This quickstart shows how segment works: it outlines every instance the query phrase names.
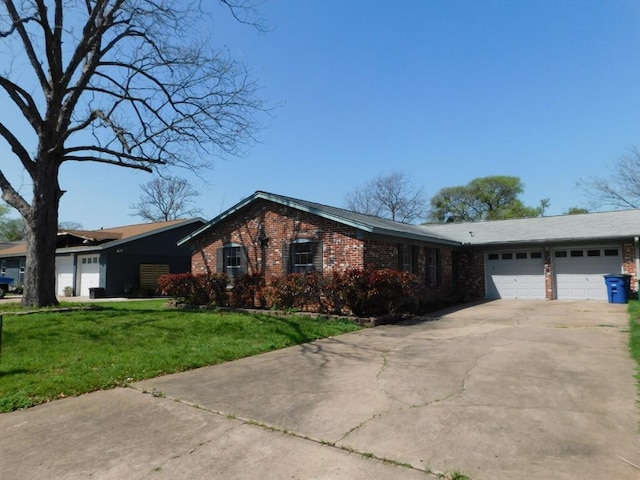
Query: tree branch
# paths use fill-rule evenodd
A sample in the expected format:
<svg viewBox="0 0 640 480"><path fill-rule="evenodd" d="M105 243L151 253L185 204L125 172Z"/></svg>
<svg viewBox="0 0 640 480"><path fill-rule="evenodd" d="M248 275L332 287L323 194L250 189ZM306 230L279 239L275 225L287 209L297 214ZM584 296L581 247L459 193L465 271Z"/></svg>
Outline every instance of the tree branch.
<svg viewBox="0 0 640 480"><path fill-rule="evenodd" d="M26 201L13 187L7 179L2 171L0 171L0 190L2 190L2 199L8 204L17 209L24 218L27 219L31 216L31 207Z"/></svg>
<svg viewBox="0 0 640 480"><path fill-rule="evenodd" d="M37 77L44 92L50 92L50 86L48 82L32 43L25 28L25 21L20 16L16 8L13 0L4 0L6 8L21 39L31 65L34 70ZM47 26L47 18L30 17L28 18L32 18L46 30Z"/></svg>
<svg viewBox="0 0 640 480"><path fill-rule="evenodd" d="M0 123L0 135L5 139L24 167L31 176L33 176L35 168L35 164L27 151L17 138L14 135L3 123Z"/></svg>

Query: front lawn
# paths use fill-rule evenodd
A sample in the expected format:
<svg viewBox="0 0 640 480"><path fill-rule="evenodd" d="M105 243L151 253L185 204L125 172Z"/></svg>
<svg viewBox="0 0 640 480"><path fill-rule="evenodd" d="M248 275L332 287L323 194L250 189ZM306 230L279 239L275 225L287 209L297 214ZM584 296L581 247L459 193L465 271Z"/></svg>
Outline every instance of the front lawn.
<svg viewBox="0 0 640 480"><path fill-rule="evenodd" d="M347 321L334 321L298 316L276 317L260 314L176 310L164 308L166 301L100 302L98 310L36 313L28 315L14 315L6 312L17 307L3 305L0 311L4 316L0 372L0 413L24 408L55 399L126 384L130 382L232 360L359 329L357 325Z"/></svg>

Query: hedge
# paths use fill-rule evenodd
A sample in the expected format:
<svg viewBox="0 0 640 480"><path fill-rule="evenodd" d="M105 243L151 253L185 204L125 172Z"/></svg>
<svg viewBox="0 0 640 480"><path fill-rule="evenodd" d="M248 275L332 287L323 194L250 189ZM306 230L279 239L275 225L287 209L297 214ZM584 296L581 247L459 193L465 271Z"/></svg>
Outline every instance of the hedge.
<svg viewBox="0 0 640 480"><path fill-rule="evenodd" d="M246 275L234 280L233 288L227 290L226 276L219 274L206 275L176 274L163 275L159 281L161 293L172 297L181 302L222 306L229 304L234 307L243 308L274 308L282 310L296 310L338 314L350 314L362 317L391 314L419 313L424 292L424 288L414 274L387 269L377 270L354 269L323 276L317 273L292 273L284 276L272 277L267 283L264 277L258 274Z"/></svg>

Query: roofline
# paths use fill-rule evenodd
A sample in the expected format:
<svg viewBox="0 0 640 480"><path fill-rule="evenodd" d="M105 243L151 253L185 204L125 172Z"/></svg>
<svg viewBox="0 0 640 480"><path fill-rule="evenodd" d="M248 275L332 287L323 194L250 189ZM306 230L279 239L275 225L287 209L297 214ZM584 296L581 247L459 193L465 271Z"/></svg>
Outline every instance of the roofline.
<svg viewBox="0 0 640 480"><path fill-rule="evenodd" d="M390 229L379 228L373 227L364 223L332 214L324 210L299 203L293 198L276 195L261 191L256 191L255 193L236 204L212 219L200 228L177 242L177 246L181 246L203 233L216 224L232 215L256 200L261 199L289 207L346 225L353 227L359 230L374 234L425 241L455 246L461 246L460 242L439 237L435 237L427 232L423 235L414 233L402 232Z"/></svg>
<svg viewBox="0 0 640 480"><path fill-rule="evenodd" d="M99 249L104 250L108 248L114 247L133 241L139 240L146 237L171 230L177 228L188 225L192 223L201 222L205 222L205 220L200 217L193 217L195 218L186 219L180 222L157 229L152 230L147 232L122 239L116 240L111 242L107 242L96 247L104 247Z"/></svg>
<svg viewBox="0 0 640 480"><path fill-rule="evenodd" d="M468 247L478 247L476 248L508 245L544 245L586 243L611 242L611 241L633 239L639 235L617 235L615 236L587 237L568 237L556 238L534 239L523 240L501 241L496 241L479 243L465 242L460 245Z"/></svg>
<svg viewBox="0 0 640 480"><path fill-rule="evenodd" d="M180 222L157 229L122 239L110 241L99 245L82 247L80 246L56 249L56 254L61 253L76 253L102 251L128 243L134 241L142 239L152 235L172 230L172 229L188 225L192 223L201 222L205 221L200 217L194 217L196 218L186 219ZM26 251L25 253L3 254L0 253L0 258L9 258L26 256Z"/></svg>

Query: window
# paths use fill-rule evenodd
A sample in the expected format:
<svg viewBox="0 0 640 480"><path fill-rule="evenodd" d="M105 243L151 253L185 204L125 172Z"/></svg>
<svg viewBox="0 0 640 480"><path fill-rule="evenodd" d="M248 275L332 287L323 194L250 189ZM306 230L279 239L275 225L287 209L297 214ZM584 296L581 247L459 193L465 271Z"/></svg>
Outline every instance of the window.
<svg viewBox="0 0 640 480"><path fill-rule="evenodd" d="M601 256L601 252L599 249L596 249L592 250L587 250L587 256L590 257L594 257Z"/></svg>
<svg viewBox="0 0 640 480"><path fill-rule="evenodd" d="M555 251L554 254L555 257L558 258L566 258L567 256L567 252L565 251Z"/></svg>
<svg viewBox="0 0 640 480"><path fill-rule="evenodd" d="M217 272L226 274L232 284L234 279L246 274L248 266L246 250L244 246L232 243L226 245L218 250Z"/></svg>
<svg viewBox="0 0 640 480"><path fill-rule="evenodd" d="M542 252L531 252L530 254L530 258L533 259L541 259L542 257Z"/></svg>
<svg viewBox="0 0 640 480"><path fill-rule="evenodd" d="M398 244L398 270L403 271L410 272L416 274L418 273L418 265L419 247L402 244Z"/></svg>
<svg viewBox="0 0 640 480"><path fill-rule="evenodd" d="M527 259L527 253L525 252L517 252L516 255L516 259Z"/></svg>
<svg viewBox="0 0 640 480"><path fill-rule="evenodd" d="M505 260L512 260L513 258L513 254L511 253L503 253L502 255L502 259Z"/></svg>
<svg viewBox="0 0 640 480"><path fill-rule="evenodd" d="M234 279L240 277L241 267L241 247L232 246L224 249L224 271L230 278Z"/></svg>
<svg viewBox="0 0 640 480"><path fill-rule="evenodd" d="M607 256L618 256L618 250L616 249L605 249L604 251L604 255Z"/></svg>
<svg viewBox="0 0 640 480"><path fill-rule="evenodd" d="M441 284L441 250L437 248L426 248L426 284L429 286L436 286Z"/></svg>
<svg viewBox="0 0 640 480"><path fill-rule="evenodd" d="M290 266L288 270L295 273L304 273L316 271L322 272L322 250L320 242L315 241L308 239L296 239L290 244L289 248Z"/></svg>
<svg viewBox="0 0 640 480"><path fill-rule="evenodd" d="M572 250L570 253L571 257L583 257L584 255L584 251L582 250Z"/></svg>
<svg viewBox="0 0 640 480"><path fill-rule="evenodd" d="M499 254L495 253L490 253L492 254L488 254L488 260L499 260Z"/></svg>
<svg viewBox="0 0 640 480"><path fill-rule="evenodd" d="M6 275L6 260L2 260L0 266L0 273L2 276Z"/></svg>
<svg viewBox="0 0 640 480"><path fill-rule="evenodd" d="M309 241L310 242L297 243L292 250L293 263L293 271L299 273L313 271L313 243Z"/></svg>

